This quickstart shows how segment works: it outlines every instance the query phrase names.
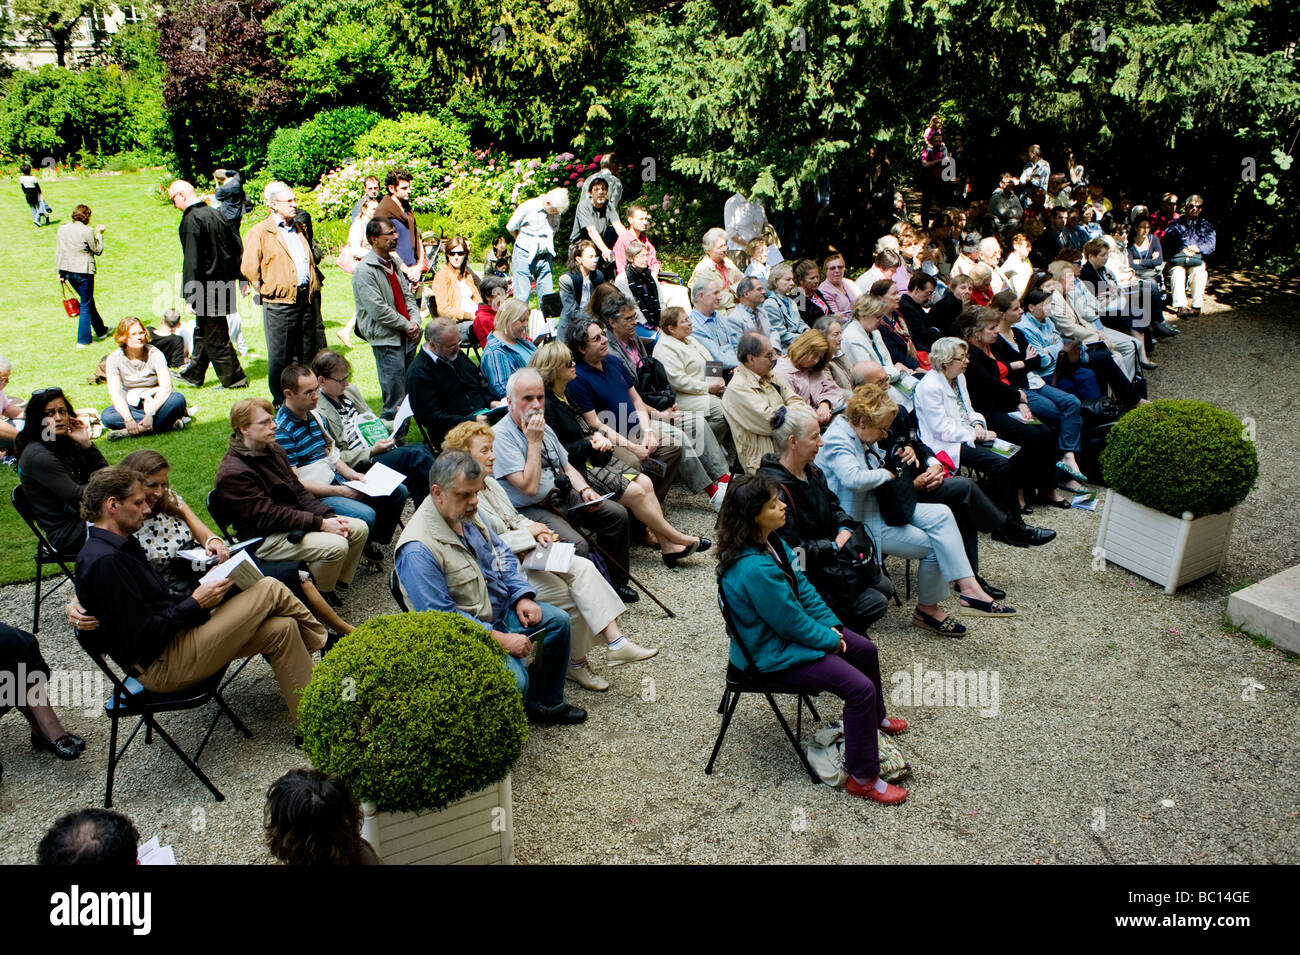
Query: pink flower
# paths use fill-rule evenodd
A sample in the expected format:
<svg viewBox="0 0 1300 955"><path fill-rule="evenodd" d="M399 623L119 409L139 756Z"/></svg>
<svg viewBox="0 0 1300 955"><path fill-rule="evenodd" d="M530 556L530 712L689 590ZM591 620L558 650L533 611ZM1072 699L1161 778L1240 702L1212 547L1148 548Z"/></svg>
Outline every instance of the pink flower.
<svg viewBox="0 0 1300 955"><path fill-rule="evenodd" d="M579 187L583 186L585 180L583 178L579 178L581 179L578 179L576 185Z"/></svg>
<svg viewBox="0 0 1300 955"><path fill-rule="evenodd" d="M665 211L669 209L670 203L670 195L666 194L665 195L662 202L662 207Z"/></svg>
<svg viewBox="0 0 1300 955"><path fill-rule="evenodd" d="M593 161L585 168L588 170L594 170L598 168L598 163Z"/></svg>
<svg viewBox="0 0 1300 955"><path fill-rule="evenodd" d="M577 173L571 173L569 176L569 180L572 181L576 179L577 179Z"/></svg>
<svg viewBox="0 0 1300 955"><path fill-rule="evenodd" d="M552 163L548 166L549 171L555 171L559 169L559 165L556 163Z"/></svg>
<svg viewBox="0 0 1300 955"><path fill-rule="evenodd" d="M528 169L533 170L538 169L540 165L539 161L535 160L530 160L527 165Z"/></svg>

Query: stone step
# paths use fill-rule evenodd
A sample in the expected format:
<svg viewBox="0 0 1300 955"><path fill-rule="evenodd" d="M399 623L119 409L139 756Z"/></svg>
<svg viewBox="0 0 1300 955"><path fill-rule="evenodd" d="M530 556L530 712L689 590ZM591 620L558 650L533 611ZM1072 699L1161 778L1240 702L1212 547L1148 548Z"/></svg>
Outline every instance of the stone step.
<svg viewBox="0 0 1300 955"><path fill-rule="evenodd" d="M1300 655L1300 564L1230 595L1228 605L1228 615L1233 624L1254 635L1265 637L1278 646Z"/></svg>

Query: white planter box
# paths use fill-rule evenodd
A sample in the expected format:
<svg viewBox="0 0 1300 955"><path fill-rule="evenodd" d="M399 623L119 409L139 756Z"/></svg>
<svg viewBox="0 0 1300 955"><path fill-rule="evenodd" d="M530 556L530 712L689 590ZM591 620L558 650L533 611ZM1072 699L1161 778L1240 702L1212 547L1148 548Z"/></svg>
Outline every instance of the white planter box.
<svg viewBox="0 0 1300 955"><path fill-rule="evenodd" d="M1166 594L1173 594L1178 587L1222 569L1226 557L1235 511L1195 518L1189 513L1176 518L1135 502L1110 489L1107 494L1094 556L1127 569L1163 586Z"/></svg>
<svg viewBox="0 0 1300 955"><path fill-rule="evenodd" d="M511 779L508 774L501 782L468 796L438 812L416 814L379 812L373 802L364 802L362 834L387 865L514 864Z"/></svg>

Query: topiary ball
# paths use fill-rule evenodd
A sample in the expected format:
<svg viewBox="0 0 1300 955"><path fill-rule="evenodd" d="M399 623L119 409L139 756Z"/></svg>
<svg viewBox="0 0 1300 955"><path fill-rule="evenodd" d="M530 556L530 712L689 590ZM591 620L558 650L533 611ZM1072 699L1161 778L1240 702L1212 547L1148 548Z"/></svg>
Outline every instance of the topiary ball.
<svg viewBox="0 0 1300 955"><path fill-rule="evenodd" d="M1259 472L1256 448L1238 418L1206 402L1190 400L1161 400L1131 410L1112 427L1100 459L1105 482L1114 490L1136 502L1179 518L1186 511L1198 517L1226 512L1243 501L1254 486Z"/></svg>
<svg viewBox="0 0 1300 955"><path fill-rule="evenodd" d="M434 811L505 778L527 740L527 721L514 678L503 664L504 652L484 628L453 612L427 612L382 616L371 619L340 641L316 668L300 702L299 719L304 751L317 769L343 779L360 798L372 800L384 811Z"/></svg>

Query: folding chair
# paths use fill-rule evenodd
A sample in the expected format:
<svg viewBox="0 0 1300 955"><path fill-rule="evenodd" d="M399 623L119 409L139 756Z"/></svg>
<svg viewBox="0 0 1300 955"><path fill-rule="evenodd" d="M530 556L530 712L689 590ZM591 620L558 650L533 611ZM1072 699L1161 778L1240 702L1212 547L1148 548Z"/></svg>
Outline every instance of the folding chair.
<svg viewBox="0 0 1300 955"><path fill-rule="evenodd" d="M723 696L718 709L723 719L711 756L705 768L705 774L712 774L713 768L741 695L747 693L761 694L765 697L804 768L814 783L820 783L821 779L811 766L799 743L802 730L802 709L806 705L814 722L820 720L808 691L783 682L778 678L761 673L755 666L751 654L736 630L724 597L720 588L717 601L724 620L728 637L740 647L747 662L746 668L742 670L728 662ZM774 699L775 694L794 695L798 700L796 727L793 732Z"/></svg>
<svg viewBox="0 0 1300 955"><path fill-rule="evenodd" d="M75 635L82 648L108 677L114 691L103 707L110 720L110 742L106 789L105 807L110 809L116 768L143 724L146 745L151 744L155 731L219 802L225 797L197 764L222 714L226 715L237 730L249 739L253 735L228 706L222 694L244 668L251 657L240 662L232 675L225 676L231 664L223 665L218 671L193 686L171 693L154 693L143 688L134 677L120 676L95 646L95 635L78 630ZM198 708L213 700L219 705L193 757L186 754L156 720L157 714ZM119 719L139 717L121 749L117 747Z"/></svg>
<svg viewBox="0 0 1300 955"><path fill-rule="evenodd" d="M400 611L404 613L409 612L409 609L404 598L396 569L393 569L390 573L388 582L391 593Z"/></svg>
<svg viewBox="0 0 1300 955"><path fill-rule="evenodd" d="M34 596L32 634L39 633L41 603L51 596L66 583L74 580L74 571L76 554L61 553L52 546L35 521L25 496L24 488L19 484L11 490L11 501L15 509L26 523L37 540L38 546L34 557L36 564L36 578L34 584ZM51 588L43 590L43 567L49 564L56 564L62 571L63 577Z"/></svg>

